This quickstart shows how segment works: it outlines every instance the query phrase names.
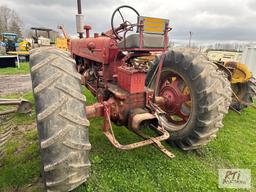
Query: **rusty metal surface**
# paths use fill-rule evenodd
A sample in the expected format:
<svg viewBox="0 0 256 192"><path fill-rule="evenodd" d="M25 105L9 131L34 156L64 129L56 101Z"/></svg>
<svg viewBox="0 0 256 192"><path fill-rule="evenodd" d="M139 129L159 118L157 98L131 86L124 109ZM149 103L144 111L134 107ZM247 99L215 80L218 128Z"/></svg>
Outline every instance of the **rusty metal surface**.
<svg viewBox="0 0 256 192"><path fill-rule="evenodd" d="M136 114L132 117L132 121L131 125L132 124L131 128L134 129L139 129L142 122L146 120L158 119L156 117L156 116L150 113L142 113L140 114Z"/></svg>
<svg viewBox="0 0 256 192"><path fill-rule="evenodd" d="M25 114L31 112L32 108L32 104L27 100L21 99L1 99L0 97L0 107L1 105L4 106L17 106L17 108L15 109L8 109L4 111L0 111L0 115L4 115L9 114L14 112L23 113Z"/></svg>
<svg viewBox="0 0 256 192"><path fill-rule="evenodd" d="M253 103L249 103L245 101L244 101L241 99L239 97L232 89L232 94L235 99L240 103L246 106L255 108L256 110L256 105ZM232 108L234 111L239 113L240 114L239 110L238 112L233 106Z"/></svg>
<svg viewBox="0 0 256 192"><path fill-rule="evenodd" d="M162 135L155 137L150 137L146 135L142 132L138 130L137 131L133 131L136 133L145 139L145 140L137 142L130 144L124 145L119 143L115 137L110 118L110 114L108 106L105 105L104 108L104 123L103 132L113 146L121 150L129 150L141 147L152 144L162 152L168 156L169 158L173 158L176 156L175 155L166 149L160 142L168 139L170 136L169 132L167 131L163 128L159 126L155 127L155 129Z"/></svg>
<svg viewBox="0 0 256 192"><path fill-rule="evenodd" d="M18 104L17 112L20 113L26 114L31 112L32 110L32 103L26 100L21 100L20 104Z"/></svg>
<svg viewBox="0 0 256 192"><path fill-rule="evenodd" d="M226 74L229 81L231 81L232 77L232 72L226 67L225 67L223 63L218 62L214 62L214 64L216 64L220 70L221 70Z"/></svg>
<svg viewBox="0 0 256 192"><path fill-rule="evenodd" d="M21 102L21 100L17 99L6 99L0 98L0 105L19 105Z"/></svg>
<svg viewBox="0 0 256 192"><path fill-rule="evenodd" d="M154 142L153 144L156 148L162 152L170 158L174 158L175 156L175 155L164 147L159 140L155 139L157 138L147 136L147 135L140 131L136 131L136 133L140 136L145 139L150 139ZM162 129L164 130L163 127Z"/></svg>
<svg viewBox="0 0 256 192"><path fill-rule="evenodd" d="M89 118L99 117L104 115L104 105L100 103L95 103L95 104L88 106L86 106L86 116L89 120Z"/></svg>
<svg viewBox="0 0 256 192"><path fill-rule="evenodd" d="M116 139L114 134L115 133L109 130L108 131L104 131L104 133L109 140L112 144L115 147L122 150L128 150L137 148L152 144L154 144L156 140L157 141L163 141L168 139L169 137L169 133L163 129L162 130L159 126L156 130L160 132L163 135L154 138L150 138L146 140L137 142L135 143L124 145L120 144Z"/></svg>
<svg viewBox="0 0 256 192"><path fill-rule="evenodd" d="M160 74L162 70L164 58L169 45L168 42L168 33L171 29L168 22L163 26L164 46L159 48L142 48L142 36L143 30L139 30L140 38L140 44L139 48L127 49L128 53L123 53L123 49L118 48L118 38L112 38L107 35L107 33L98 36L71 40L70 52L76 60L77 64L77 70L82 76L83 74L82 83L98 98L98 103L86 107L86 113L88 118L99 117L104 117L103 131L112 144L116 147L123 150L133 149L147 145L153 144L170 157L174 156L164 148L160 142L169 138L169 133L164 129L156 125L156 129L161 135L154 138L147 138L146 140L127 145L122 145L116 140L111 123L113 122L119 125L123 125L129 127L130 124L132 129L139 129L143 121L149 120L149 124L155 119L157 123L157 118L151 110L149 103L154 100L154 91L147 89L145 91L145 82L147 63L147 59L143 61L137 59L144 56L151 56L153 52L160 51L162 55L160 59L160 63L157 72L157 85L160 78ZM145 114L134 114L133 118L130 118L131 111L137 109L145 109ZM136 23L139 27L144 28L140 23ZM104 92L107 96L103 98ZM159 97L156 99L165 100ZM100 89L100 92L102 97L98 94ZM116 31L113 29L112 33Z"/></svg>
<svg viewBox="0 0 256 192"><path fill-rule="evenodd" d="M161 74L163 66L165 56L166 52L163 52L160 58L160 59L156 72L157 70L156 77L156 83L155 87L159 87L158 86L160 79Z"/></svg>

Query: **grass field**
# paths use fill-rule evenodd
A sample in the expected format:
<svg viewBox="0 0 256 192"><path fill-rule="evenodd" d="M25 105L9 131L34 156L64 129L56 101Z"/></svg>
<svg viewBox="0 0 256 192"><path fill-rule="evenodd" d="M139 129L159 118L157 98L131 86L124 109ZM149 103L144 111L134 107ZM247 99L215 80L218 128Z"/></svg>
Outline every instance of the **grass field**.
<svg viewBox="0 0 256 192"><path fill-rule="evenodd" d="M29 73L29 63L27 62L21 62L20 64L20 68L15 67L14 69L14 67L0 68L0 75L6 75L21 74L25 74Z"/></svg>
<svg viewBox="0 0 256 192"><path fill-rule="evenodd" d="M186 152L166 146L177 156L171 160L151 146L125 152L114 149L101 131L102 119L91 119L90 134L90 140L92 147L90 158L92 164L91 175L87 183L74 190L77 192L98 191L106 192L110 191L125 192L178 191L204 191L242 191L244 190L218 189L218 168L242 168L251 169L252 173L252 187L249 191L256 191L256 118L256 110L252 108L248 108L240 116L232 111L225 117L224 126L219 132L218 137L208 145L199 150L192 152ZM14 122L17 126L12 138L8 143L5 149L5 155L0 161L0 191L42 191L42 185L40 177L40 161L38 147L37 134L34 121L35 115L33 110L32 115L15 115ZM139 139L138 137L122 127L113 126L117 137L123 143L128 143L133 142ZM93 104L94 98L88 93L86 93L88 102ZM31 92L23 96L33 102Z"/></svg>

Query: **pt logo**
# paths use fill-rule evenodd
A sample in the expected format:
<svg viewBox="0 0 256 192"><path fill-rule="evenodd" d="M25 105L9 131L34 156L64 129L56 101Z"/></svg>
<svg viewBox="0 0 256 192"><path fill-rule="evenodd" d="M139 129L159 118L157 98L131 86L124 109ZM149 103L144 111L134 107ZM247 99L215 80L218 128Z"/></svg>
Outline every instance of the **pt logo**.
<svg viewBox="0 0 256 192"><path fill-rule="evenodd" d="M251 186L251 170L249 169L219 169L219 187L222 188L250 188Z"/></svg>

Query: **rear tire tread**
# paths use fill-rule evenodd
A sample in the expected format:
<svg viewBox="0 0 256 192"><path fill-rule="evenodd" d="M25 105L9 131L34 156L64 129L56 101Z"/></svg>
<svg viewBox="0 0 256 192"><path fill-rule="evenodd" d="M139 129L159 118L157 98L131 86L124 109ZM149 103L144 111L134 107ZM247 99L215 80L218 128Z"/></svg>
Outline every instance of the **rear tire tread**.
<svg viewBox="0 0 256 192"><path fill-rule="evenodd" d="M52 48L41 48L31 51L31 61L30 59L32 83L35 100L37 117L37 124L39 135L43 178L45 185L47 191L70 191L82 183L85 182L89 175L90 162L88 157L91 146L88 140L88 128L89 122L85 116L85 96L81 94L80 85L80 74L76 72L75 65L75 61L68 57L68 53Z"/></svg>
<svg viewBox="0 0 256 192"><path fill-rule="evenodd" d="M196 117L187 125L185 130L177 131L171 129L167 127L165 128L170 132L171 136L169 142L175 146L177 146L184 150L194 150L206 144L211 140L216 137L216 134L223 125L222 120L224 116L228 111L231 100L231 90L229 82L218 69L216 65L208 61L206 57L198 53L185 52L184 54L179 52L170 51L166 55L164 62L164 66L163 70L171 70L176 71L180 74L186 74L187 78L194 90L194 95L197 100ZM145 82L149 83L153 73L160 59L156 59L154 67L148 74L147 81ZM151 88L155 89L153 82Z"/></svg>

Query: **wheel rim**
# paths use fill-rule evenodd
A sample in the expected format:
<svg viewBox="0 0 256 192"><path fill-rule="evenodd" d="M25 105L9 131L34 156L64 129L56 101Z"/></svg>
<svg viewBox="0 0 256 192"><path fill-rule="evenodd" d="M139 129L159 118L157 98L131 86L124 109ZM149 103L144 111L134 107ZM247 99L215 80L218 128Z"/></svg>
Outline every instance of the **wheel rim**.
<svg viewBox="0 0 256 192"><path fill-rule="evenodd" d="M172 71L166 71L168 72L164 74L166 75L161 76L159 86L159 94L157 94L165 99L165 100L164 104L160 105L160 107L166 114L164 120L166 125L167 122L169 128L176 131L182 129L188 122L191 116L192 112L192 102L190 89L188 84L182 76Z"/></svg>

